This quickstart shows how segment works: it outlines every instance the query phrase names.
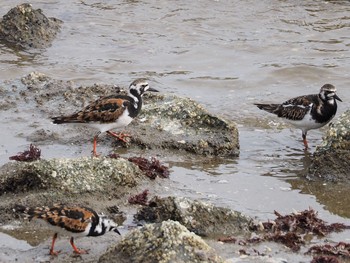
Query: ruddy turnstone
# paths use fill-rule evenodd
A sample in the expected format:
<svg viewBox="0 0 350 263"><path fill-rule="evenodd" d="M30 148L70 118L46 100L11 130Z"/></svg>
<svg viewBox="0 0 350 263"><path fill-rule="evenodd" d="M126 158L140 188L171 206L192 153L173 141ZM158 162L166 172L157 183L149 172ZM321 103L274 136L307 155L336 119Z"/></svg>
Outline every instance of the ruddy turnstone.
<svg viewBox="0 0 350 263"><path fill-rule="evenodd" d="M330 84L326 84L321 87L319 94L306 95L293 98L281 104L255 104L258 108L277 115L277 116L282 118L296 127L302 130L302 136L305 149L309 148L306 138L308 130L320 128L325 125L335 116L337 109L337 105L336 100L343 101L336 95L336 88Z"/></svg>
<svg viewBox="0 0 350 263"><path fill-rule="evenodd" d="M94 136L93 143L93 156L97 157L98 155L96 151L97 141L99 135L104 132L123 141L124 141L125 134L118 134L110 130L120 128L127 126L139 113L142 107L142 96L146 91L159 92L155 89L151 88L145 79L137 79L130 84L127 96L119 94L107 96L99 99L87 106L83 109L71 115L54 117L52 119L54 124L73 123L84 124L98 129L100 131Z"/></svg>
<svg viewBox="0 0 350 263"><path fill-rule="evenodd" d="M17 212L25 214L27 219L32 220L32 219L39 220L39 222L44 222L55 231L50 250L50 255L58 255L59 251L54 251L55 242L59 233L67 234L71 236L70 243L73 248L75 253L80 254L89 253L85 250L82 250L77 248L74 243L74 237L91 236L98 236L103 235L108 231L113 231L121 235L116 226L118 225L104 215L98 214L92 209L82 206L55 205L51 207L45 207L47 206L31 208L20 205L16 205L14 209Z"/></svg>

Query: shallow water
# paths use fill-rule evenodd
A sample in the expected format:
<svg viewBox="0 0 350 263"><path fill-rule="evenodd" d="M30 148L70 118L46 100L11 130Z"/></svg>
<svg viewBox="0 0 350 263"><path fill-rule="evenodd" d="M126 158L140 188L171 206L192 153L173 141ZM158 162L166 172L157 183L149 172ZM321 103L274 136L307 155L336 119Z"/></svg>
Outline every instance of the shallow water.
<svg viewBox="0 0 350 263"><path fill-rule="evenodd" d="M32 52L15 51L0 44L0 76L1 80L16 79L33 71L38 71L58 79L72 80L78 84L106 83L127 86L131 80L140 77L149 78L152 86L163 92L170 92L196 99L212 112L234 121L239 125L241 153L238 159L213 159L209 162L188 157L162 158L173 168L171 177L178 185L178 194L199 198L240 211L263 220L274 218L273 210L289 214L293 209L302 210L311 207L318 211L322 219L332 222L344 222L350 225L349 187L329 184L314 184L300 179L307 168L315 148L320 142L326 128L310 131L308 137L311 150L304 154L301 138L301 133L252 105L255 102L281 102L295 96L317 92L324 83L334 83L343 102L339 104L338 116L350 106L349 72L350 44L350 1L279 1L275 0L195 1L71 1L57 0L53 1L33 1L33 7L42 9L46 15L64 20L62 31L49 49ZM32 121L41 123L41 119L29 120L24 117L21 123L4 113L5 118L0 124L0 164L7 162L9 156L25 149L30 142L25 140L23 134ZM45 158L90 154L86 146L71 146L57 145L53 144L41 146ZM10 8L23 1L2 0L0 15L4 15Z"/></svg>

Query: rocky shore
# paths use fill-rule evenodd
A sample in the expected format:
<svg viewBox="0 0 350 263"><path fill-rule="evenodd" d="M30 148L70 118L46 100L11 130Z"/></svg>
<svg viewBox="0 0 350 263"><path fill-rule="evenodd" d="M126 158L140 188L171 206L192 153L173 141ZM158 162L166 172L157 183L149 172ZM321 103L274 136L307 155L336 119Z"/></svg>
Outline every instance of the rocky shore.
<svg viewBox="0 0 350 263"><path fill-rule="evenodd" d="M150 263L159 258L160 262L178 261L201 262L223 262L215 252L201 237L222 235L238 233L243 234L249 233L249 226L253 220L237 212L193 200L169 197L162 199L155 194L164 194L158 190L168 184L169 179L158 179L152 174L151 178L143 168L136 163L139 158L122 158L115 153L119 148L162 151L162 156L167 153L178 154L184 153L205 158L216 156L236 157L239 153L238 130L235 124L210 113L195 101L189 99L161 93L162 94L145 96L142 114L127 128L132 135L131 142L118 144L114 151L112 145L110 156L95 158L88 157L43 159L40 155L40 150L33 148L10 158L17 161L11 161L0 167L0 209L3 214L1 221L2 225L19 224L19 229L7 232L15 236L24 229L30 232L31 224L27 222L19 215L12 210L15 205L38 206L62 203L86 205L105 213L122 225L134 218L135 222L151 222L142 228L132 232L120 243L114 244L104 256L95 252L86 262L92 259L96 261L101 256L100 262L110 262L116 257L114 251L123 251L123 256L126 262L132 253L136 262L147 262L144 253L134 254L134 249L140 251L150 249L147 242L133 242L140 235L155 235L155 241L160 233L167 232L174 240L168 240L170 244L158 248L159 252L149 255ZM114 92L125 92L124 89L111 85L94 85L89 87L77 86L73 83L53 79L43 74L34 72L20 79L8 83L2 88L5 99L0 107L2 111L9 114L15 120L23 108L34 116L36 124L21 135L28 140L40 144L46 143L81 144L82 140L90 141L91 131L87 128L79 128L79 137L69 132L40 128L47 125L49 117L82 107L90 101ZM151 206L140 207L140 211L136 212L137 206L128 203L128 198L151 186L154 198L150 200ZM34 255L31 250L27 253L34 260L40 260L43 256ZM152 159L154 163L148 166L154 174L158 162ZM153 213L159 215L156 221L149 220ZM69 259L69 255L62 255L57 261ZM134 243L141 248L125 247ZM104 139L100 144L105 145L109 141ZM28 162L22 162L28 156ZM156 204L159 210L153 209ZM36 233L41 230L35 227ZM162 172L165 168L157 169Z"/></svg>
<svg viewBox="0 0 350 263"><path fill-rule="evenodd" d="M17 204L32 206L50 205L54 203L62 203L86 205L107 214L123 227L132 227L132 231L124 230L122 238L109 236L89 241L83 240L81 244L91 246L105 239L104 245L95 250L88 257L82 257L80 262L127 262L131 259L135 262L225 262L225 256L221 255L218 243L232 243L234 251L239 251L239 258L253 262L284 262L270 255L248 252L250 246L256 242L272 241L281 242L294 251L305 244L304 237L298 233L281 233L285 224L294 224L298 214L279 218L283 219L281 230L271 227L269 222L261 223L238 212L197 200L181 197L165 196L164 187L170 184L169 175L161 165L161 161L143 159L139 157L123 157L116 154L119 148L146 150L158 149L164 157L169 151L178 154L186 153L207 158L217 155L235 157L239 154L238 133L236 125L212 114L194 101L173 95L161 94L146 97L144 107L140 117L128 127L133 135L132 140L126 144L119 145L110 155L97 158L88 157L41 159L39 150L30 149L31 156L22 153L10 159L23 160L24 157L30 157L28 162L11 161L0 167L0 195L2 216L1 220L2 226L17 225L11 230L1 230L19 238L19 233L39 233L41 228L33 227L12 209ZM121 88L111 85L76 86L72 83L53 79L40 73L31 73L20 80L8 83L2 89L6 97L0 109L4 112L12 112L14 119L24 104L38 119L58 114L68 109L80 108L89 101L113 92L125 92ZM322 166L316 164L322 154L346 154L348 142L348 111L334 123L328 133L322 146L318 148L312 168L320 172ZM87 142L90 136L88 128L78 137L71 133L61 133L49 129L43 130L39 122L23 135L27 140L44 143L54 142L65 144L78 143L82 136ZM23 254L35 261L45 261L50 257L38 251L43 249L41 242L31 240L38 246L28 250ZM140 206L130 202L133 196L139 195L142 190L151 188L152 199L146 201L147 195L143 194L144 201ZM68 247L67 252L54 259L49 259L53 262L72 262ZM21 256L16 254L15 260L22 260ZM319 224L319 219L315 218L314 223ZM143 162L154 162L147 166ZM157 171L165 174L157 176ZM311 218L305 211L305 217ZM145 167L153 170L148 172ZM109 141L103 140L103 145ZM328 162L328 177L330 172ZM27 236L26 240L33 239Z"/></svg>
<svg viewBox="0 0 350 263"><path fill-rule="evenodd" d="M151 159L152 165L146 166L153 171L147 171L139 159L119 156L118 150L157 152L158 156L186 154L207 159L218 157L235 158L239 156L239 138L237 124L211 113L194 100L160 92L146 95L142 112L125 130L133 135L129 143L116 143L107 138L101 139L100 144L109 146L112 151L97 158L86 157L45 159L38 156L26 162L10 161L0 168L0 191L1 231L16 237L16 244L22 239L33 245L22 249L0 248L0 261L13 262L205 262L287 262L288 260L275 257L275 252L265 248L259 252L255 247L258 243L271 242L282 244L278 249L284 249L291 258L303 247L310 246L311 240L326 236L335 231L341 231L350 227L341 224L327 225L312 209L284 216L275 211L277 220L260 222L239 212L198 200L170 195L166 189L172 188L169 172L164 176L153 176L157 172L163 172L165 168L157 170L154 166L160 166L162 160ZM97 98L115 93L125 93L125 89L111 84L97 84L90 86L78 86L73 82L54 79L42 73L33 72L19 80L6 81L0 88L0 93L3 99L0 103L0 110L10 121L17 121L26 127L18 136L38 145L52 144L59 145L83 145L91 140L93 132L85 127L76 128L49 126L51 116L74 112ZM25 219L13 210L14 205L39 206L48 205L59 203L86 205L106 214L119 223L122 237L108 235L98 238L82 239L80 245L93 248L88 256L73 257L67 248L56 259L47 255L47 233ZM313 156L307 179L345 183L349 183L350 153L350 113L348 110L333 123L321 145ZM44 16L41 10L35 10L28 4L22 4L10 10L0 22L0 38L4 43L23 48L44 48L51 44L60 29L61 21ZM350 255L350 246L340 243L332 247L313 246L304 253L317 255L312 262L338 262L336 256L342 257ZM142 204L129 202L141 192L145 193ZM233 251L230 256L220 253L229 247ZM59 241L57 246L68 247L68 242ZM330 250L333 254L329 261L324 257ZM147 192L153 197L147 200Z"/></svg>

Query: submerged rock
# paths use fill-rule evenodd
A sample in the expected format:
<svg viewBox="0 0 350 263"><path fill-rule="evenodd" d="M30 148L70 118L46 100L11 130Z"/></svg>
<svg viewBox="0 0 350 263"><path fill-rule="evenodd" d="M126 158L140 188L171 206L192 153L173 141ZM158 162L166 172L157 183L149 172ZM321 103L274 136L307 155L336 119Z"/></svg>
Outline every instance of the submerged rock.
<svg viewBox="0 0 350 263"><path fill-rule="evenodd" d="M161 263L174 262L223 262L223 260L216 254L214 250L205 243L200 237L189 231L183 226L180 223L168 220L157 224L148 224L139 229L136 229L132 231L119 242L116 246L112 247L99 259L98 263L113 262L133 262L138 263L157 262Z"/></svg>
<svg viewBox="0 0 350 263"><path fill-rule="evenodd" d="M4 15L0 23L0 40L20 46L24 48L43 48L49 46L59 31L61 26L62 21L55 18L47 18L42 12L42 10L38 9L34 10L30 4L26 3L13 8L5 15Z"/></svg>
<svg viewBox="0 0 350 263"><path fill-rule="evenodd" d="M350 169L350 110L348 110L339 117L331 126L327 132L322 144L316 149L309 171L309 176L312 178L321 178L330 181L346 182L350 183L349 171Z"/></svg>
<svg viewBox="0 0 350 263"><path fill-rule="evenodd" d="M236 211L231 210L227 208L217 207L211 204L205 203L197 200L193 201L187 198L181 197L167 197L163 198L155 197L149 202L149 205L139 210L135 217L138 220L145 220L146 222L157 223L168 220L178 221L188 229L197 234L202 236L225 235L230 235L247 232L252 224L252 219Z"/></svg>
<svg viewBox="0 0 350 263"><path fill-rule="evenodd" d="M124 159L96 158L89 158L88 157L75 159L61 159L41 160L29 163L24 162L9 163L0 168L0 195L7 193L27 192L33 190L48 190L74 194L81 194L87 192L111 192L119 186L135 186L142 173L137 166L130 162Z"/></svg>

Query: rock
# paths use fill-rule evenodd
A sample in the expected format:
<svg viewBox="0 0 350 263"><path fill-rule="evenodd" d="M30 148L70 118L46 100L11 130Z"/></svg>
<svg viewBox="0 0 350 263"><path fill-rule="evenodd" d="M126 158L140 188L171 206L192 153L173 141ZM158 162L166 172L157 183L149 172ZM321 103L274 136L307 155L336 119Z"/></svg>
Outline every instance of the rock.
<svg viewBox="0 0 350 263"><path fill-rule="evenodd" d="M49 83L51 79L46 75L42 73L38 72L32 72L27 75L21 78L21 82L25 85L29 87L34 86L39 84L39 85L47 82L48 83Z"/></svg>
<svg viewBox="0 0 350 263"><path fill-rule="evenodd" d="M7 193L11 193L28 192L34 190L46 190L74 194L80 194L88 192L108 192L112 193L118 186L136 186L141 175L141 172L137 166L130 162L122 158L118 159L102 158L91 158L86 157L74 159L61 159L41 160L29 163L25 162L6 163L0 170L0 195Z"/></svg>
<svg viewBox="0 0 350 263"><path fill-rule="evenodd" d="M239 155L238 129L235 123L221 118L210 113L195 101L170 94L163 94L145 94L144 103L140 115L123 130L132 135L132 141L127 145L118 145L118 146L153 149L157 152L161 149L168 150L178 150L204 156L212 156L235 157ZM117 86L97 84L86 87L82 86L77 87L71 82L52 79L42 73L34 72L22 78L18 88L9 95L8 103L26 102L26 104L18 104L17 108L25 106L25 110L34 114L43 114L44 120L50 121L49 117L75 112L100 97L125 92ZM84 129L88 131L90 136L85 139L90 141L95 131L80 126L74 129L79 132L79 136L73 137L72 133L66 132L61 136L57 136L48 131L41 137L40 133L35 132L31 135L27 135L26 139L33 141L52 141L56 137L56 143L68 144L80 144L84 134ZM73 126L63 125L62 130L66 129ZM104 143L104 138L100 138L99 145ZM45 130L51 126L45 125Z"/></svg>
<svg viewBox="0 0 350 263"><path fill-rule="evenodd" d="M214 250L205 243L200 237L189 231L183 226L180 223L169 220L156 224L148 224L139 229L136 229L132 231L126 236L115 246L110 248L105 254L101 256L98 262L100 263L111 262L123 262L146 263L157 262L161 263L174 262L223 262L223 260L216 254Z"/></svg>
<svg viewBox="0 0 350 263"><path fill-rule="evenodd" d="M188 98L182 98L172 94L148 94L147 103L144 107L138 119L143 121L133 122L131 126L132 129L137 129L138 133L133 137L135 142L140 145L147 148L164 148L182 150L196 154L222 156L239 156L239 151L238 130L234 122L228 121L209 113L203 106ZM153 135L157 133L156 140Z"/></svg>
<svg viewBox="0 0 350 263"><path fill-rule="evenodd" d="M44 48L49 46L59 31L61 26L62 21L55 18L47 18L40 9L34 10L30 4L26 3L13 8L5 15L4 15L0 23L0 39L8 43L12 43L25 48Z"/></svg>
<svg viewBox="0 0 350 263"><path fill-rule="evenodd" d="M316 149L309 171L310 178L315 179L320 178L324 180L338 182L345 182L350 183L349 171L350 169L350 110L348 110L339 117L331 126L327 132L322 144Z"/></svg>
<svg viewBox="0 0 350 263"><path fill-rule="evenodd" d="M229 235L233 235L239 233L248 232L250 226L253 222L251 218L243 215L239 212L234 211L227 208L217 207L211 204L205 203L197 200L193 201L187 198L181 197L167 197L163 198L155 197L149 202L149 205L139 210L135 217L136 220L145 220L146 222L157 223L168 220L178 221L190 231L202 236Z"/></svg>

